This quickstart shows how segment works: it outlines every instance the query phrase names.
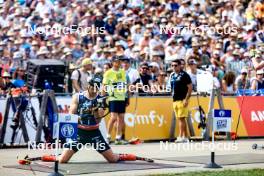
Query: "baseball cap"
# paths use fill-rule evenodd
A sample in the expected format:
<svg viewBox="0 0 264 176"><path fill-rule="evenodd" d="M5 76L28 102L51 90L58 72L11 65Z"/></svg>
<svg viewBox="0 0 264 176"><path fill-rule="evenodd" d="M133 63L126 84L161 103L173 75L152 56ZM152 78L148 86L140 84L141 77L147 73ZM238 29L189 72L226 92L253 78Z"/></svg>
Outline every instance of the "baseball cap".
<svg viewBox="0 0 264 176"><path fill-rule="evenodd" d="M7 77L11 77L11 75L7 72L5 71L2 76L3 78Z"/></svg>
<svg viewBox="0 0 264 176"><path fill-rule="evenodd" d="M140 67L145 67L143 66L148 67L149 67L149 64L146 62L144 62L140 64Z"/></svg>
<svg viewBox="0 0 264 176"><path fill-rule="evenodd" d="M242 68L241 73L242 74L243 73L247 73L248 72L246 68Z"/></svg>
<svg viewBox="0 0 264 176"><path fill-rule="evenodd" d="M261 70L257 70L256 74L259 75L264 74L264 69L259 69Z"/></svg>
<svg viewBox="0 0 264 176"><path fill-rule="evenodd" d="M212 53L215 55L220 55L220 52L217 50L216 50Z"/></svg>
<svg viewBox="0 0 264 176"><path fill-rule="evenodd" d="M92 64L92 62L90 58L86 58L83 60L82 61L81 65L83 66Z"/></svg>
<svg viewBox="0 0 264 176"><path fill-rule="evenodd" d="M113 57L112 60L112 62L115 62L120 61L120 58L118 57Z"/></svg>
<svg viewBox="0 0 264 176"><path fill-rule="evenodd" d="M188 62L189 65L197 65L197 63L194 59L190 59Z"/></svg>
<svg viewBox="0 0 264 176"><path fill-rule="evenodd" d="M156 62L152 62L148 65L151 67L157 67L159 69L160 68L158 63Z"/></svg>
<svg viewBox="0 0 264 176"><path fill-rule="evenodd" d="M123 57L121 60L123 61L130 62L130 58L126 57Z"/></svg>

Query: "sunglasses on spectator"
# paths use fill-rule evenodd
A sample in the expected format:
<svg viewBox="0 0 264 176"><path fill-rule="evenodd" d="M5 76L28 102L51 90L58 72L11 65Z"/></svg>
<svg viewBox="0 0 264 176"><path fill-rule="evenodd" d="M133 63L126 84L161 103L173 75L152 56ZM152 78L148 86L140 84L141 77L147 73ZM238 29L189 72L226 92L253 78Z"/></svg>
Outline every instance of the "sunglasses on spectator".
<svg viewBox="0 0 264 176"><path fill-rule="evenodd" d="M166 74L159 74L159 76L166 77Z"/></svg>
<svg viewBox="0 0 264 176"><path fill-rule="evenodd" d="M143 70L148 70L150 68L146 67L142 67Z"/></svg>
<svg viewBox="0 0 264 176"><path fill-rule="evenodd" d="M180 65L176 64L172 64L171 67L178 67Z"/></svg>

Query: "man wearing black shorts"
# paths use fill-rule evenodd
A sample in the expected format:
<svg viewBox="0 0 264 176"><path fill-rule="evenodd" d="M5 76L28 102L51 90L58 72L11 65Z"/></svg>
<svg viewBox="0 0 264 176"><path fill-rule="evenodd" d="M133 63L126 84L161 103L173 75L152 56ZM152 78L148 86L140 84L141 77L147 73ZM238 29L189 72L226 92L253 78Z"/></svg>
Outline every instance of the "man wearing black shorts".
<svg viewBox="0 0 264 176"><path fill-rule="evenodd" d="M119 145L122 144L127 144L127 141L121 139L124 131L125 125L124 118L126 106L130 105L129 104L129 101L127 92L127 82L128 82L125 70L124 70L120 68L121 64L121 62L119 58L113 58L112 62L113 66L112 68L105 72L103 82L103 91L107 92L109 95L109 103L110 119L108 123L107 130L108 134L107 135L107 139L109 143L111 139L111 132L114 126L115 122L117 122L117 126L115 144Z"/></svg>

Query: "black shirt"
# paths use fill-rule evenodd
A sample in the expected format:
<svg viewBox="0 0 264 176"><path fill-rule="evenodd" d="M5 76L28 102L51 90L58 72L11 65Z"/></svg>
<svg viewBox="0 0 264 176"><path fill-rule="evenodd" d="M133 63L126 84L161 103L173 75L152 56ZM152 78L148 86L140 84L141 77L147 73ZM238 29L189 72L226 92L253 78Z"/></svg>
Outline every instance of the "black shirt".
<svg viewBox="0 0 264 176"><path fill-rule="evenodd" d="M143 85L145 86L146 85L150 86L149 83L150 79L151 81L151 76L147 74L143 75L144 74L140 74L140 77Z"/></svg>
<svg viewBox="0 0 264 176"><path fill-rule="evenodd" d="M192 84L190 76L184 71L182 71L177 74L178 73L172 73L170 77L170 83L173 96L173 101L184 100L186 97L188 90L188 89L187 85Z"/></svg>
<svg viewBox="0 0 264 176"><path fill-rule="evenodd" d="M151 80L151 76L147 74L140 74L140 78L136 80L135 84L140 83L144 86L146 86L150 87L149 82ZM148 92L144 92L144 90L140 88L139 91L139 93L146 93Z"/></svg>

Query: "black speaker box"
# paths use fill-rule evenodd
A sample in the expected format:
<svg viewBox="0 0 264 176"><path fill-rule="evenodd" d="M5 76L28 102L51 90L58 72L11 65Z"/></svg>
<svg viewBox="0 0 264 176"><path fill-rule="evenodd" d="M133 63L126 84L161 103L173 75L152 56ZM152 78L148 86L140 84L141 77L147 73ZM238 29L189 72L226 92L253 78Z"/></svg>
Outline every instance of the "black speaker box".
<svg viewBox="0 0 264 176"><path fill-rule="evenodd" d="M62 87L64 86L65 70L66 66L65 66L64 62L54 59L47 59L43 60L33 59L34 60L29 60L27 64L27 85L31 88L35 87L34 88L43 90L45 87L45 81L47 81L51 84L52 88L54 91L59 93L63 92L64 88Z"/></svg>

